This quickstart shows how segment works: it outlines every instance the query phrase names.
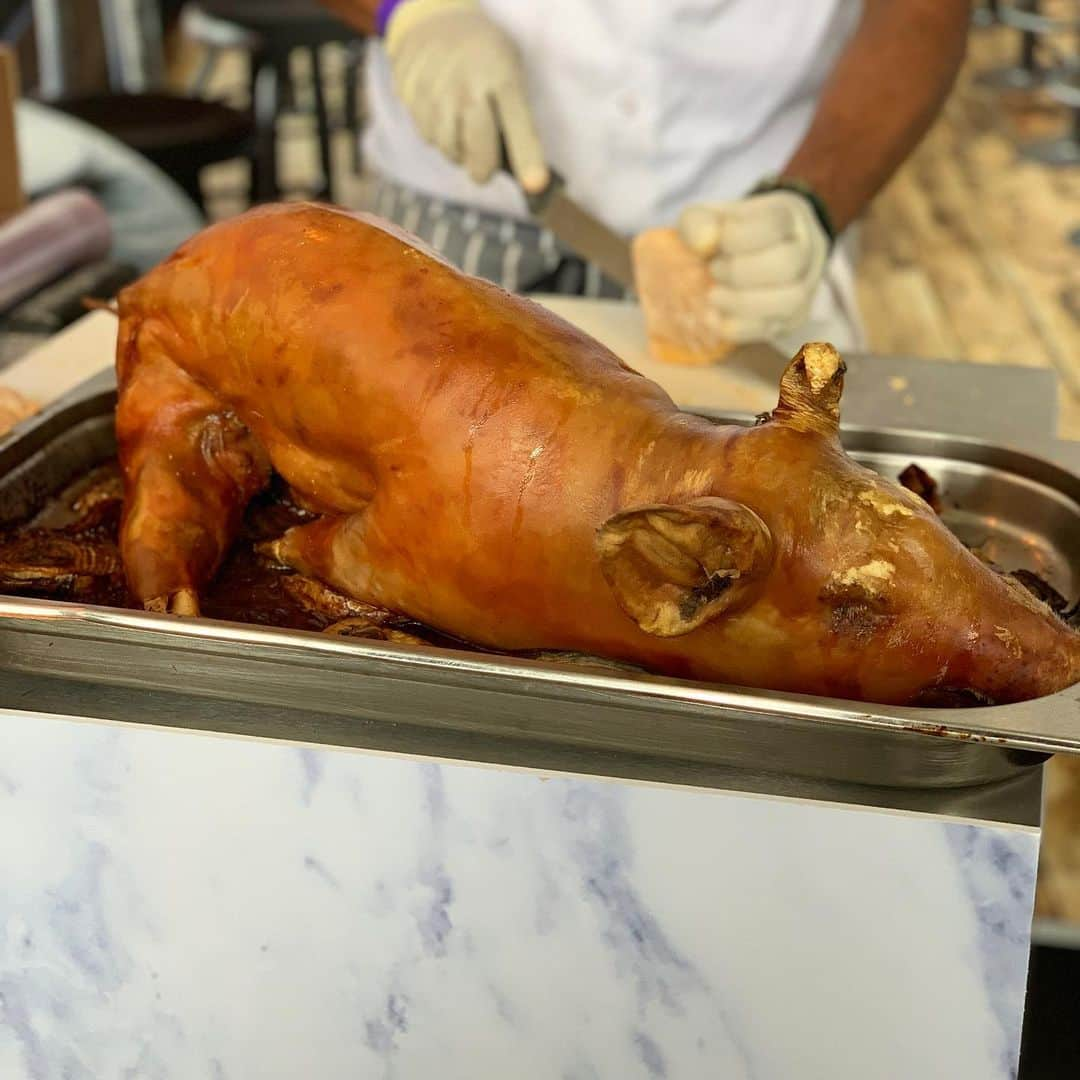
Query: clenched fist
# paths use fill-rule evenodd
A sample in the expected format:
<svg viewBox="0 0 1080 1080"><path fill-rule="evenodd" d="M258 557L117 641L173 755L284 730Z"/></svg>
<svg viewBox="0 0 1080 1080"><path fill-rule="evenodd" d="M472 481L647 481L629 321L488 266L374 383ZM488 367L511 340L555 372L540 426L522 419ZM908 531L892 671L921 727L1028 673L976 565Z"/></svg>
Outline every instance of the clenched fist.
<svg viewBox="0 0 1080 1080"><path fill-rule="evenodd" d="M711 278L707 300L717 336L733 343L767 340L794 328L808 317L812 299L822 277L831 242L809 199L793 191L777 190L726 203L692 205L682 213L677 227L683 240L694 253L706 261Z"/></svg>

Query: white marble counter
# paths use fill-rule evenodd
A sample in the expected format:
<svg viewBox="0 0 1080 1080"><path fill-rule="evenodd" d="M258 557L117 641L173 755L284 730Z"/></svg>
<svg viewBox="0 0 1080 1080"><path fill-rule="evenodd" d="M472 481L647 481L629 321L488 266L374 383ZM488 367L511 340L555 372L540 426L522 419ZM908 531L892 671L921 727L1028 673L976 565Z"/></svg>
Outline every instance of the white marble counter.
<svg viewBox="0 0 1080 1080"><path fill-rule="evenodd" d="M108 1078L237 1080L491 1078L582 1080L589 1078L994 1080L1015 1075L1038 839L1035 830L703 790L565 777L356 752L330 751L5 712L0 717L0 1072L5 1080Z"/></svg>

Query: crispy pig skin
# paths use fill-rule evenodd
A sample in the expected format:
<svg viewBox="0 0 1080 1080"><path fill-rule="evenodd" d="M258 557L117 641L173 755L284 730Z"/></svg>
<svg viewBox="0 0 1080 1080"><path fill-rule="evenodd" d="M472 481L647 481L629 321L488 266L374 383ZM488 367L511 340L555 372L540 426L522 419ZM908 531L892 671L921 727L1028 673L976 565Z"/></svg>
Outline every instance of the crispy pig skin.
<svg viewBox="0 0 1080 1080"><path fill-rule="evenodd" d="M478 645L510 651L563 650L609 657L672 676L900 705L958 695L1000 703L1042 696L1080 680L1080 637L1018 585L977 562L917 497L846 458L837 434L844 365L830 345L808 344L787 366L776 411L756 428L721 427L681 413L665 393L592 339L534 304L459 272L399 231L375 219L308 203L262 207L205 230L120 295L118 438L127 494L120 549L131 589L150 609L190 614L235 536L244 507L275 469L317 518L271 542L273 558L366 604L398 612Z"/></svg>

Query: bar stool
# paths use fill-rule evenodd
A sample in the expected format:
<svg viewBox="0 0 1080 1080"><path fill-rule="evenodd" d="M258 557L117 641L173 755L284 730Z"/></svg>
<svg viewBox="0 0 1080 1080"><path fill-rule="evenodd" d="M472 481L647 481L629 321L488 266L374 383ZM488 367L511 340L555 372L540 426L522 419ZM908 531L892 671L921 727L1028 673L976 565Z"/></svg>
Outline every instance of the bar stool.
<svg viewBox="0 0 1080 1080"><path fill-rule="evenodd" d="M73 90L73 57L79 48L72 6L67 0L33 0L40 75L37 96L45 103L104 131L158 165L176 181L200 207L206 208L199 178L203 166L250 155L255 127L249 112L218 103L172 93L164 88L164 55L160 14L155 0L99 0L99 12L106 44L109 91L83 94Z"/></svg>
<svg viewBox="0 0 1080 1080"><path fill-rule="evenodd" d="M188 3L182 8L180 16L180 30L183 37L202 46L202 54L199 65L187 87L187 91L193 96L204 97L209 93L211 77L223 53L235 51L253 55L262 47L258 35L232 22L214 17L206 12L196 3Z"/></svg>
<svg viewBox="0 0 1080 1080"><path fill-rule="evenodd" d="M346 70L346 104L344 125L354 131L358 125L356 102L356 47L360 39L353 30L327 12L313 0L201 0L188 6L193 15L186 15L185 31L190 31L194 39L210 46L214 44L201 29L210 19L220 27L222 23L247 36L244 45L231 46L245 48L251 55L251 98L255 123L256 201L280 199L282 193L277 170L277 121L291 103L290 57L295 49L302 49L310 55L313 76L312 85L322 184L313 195L333 201L335 195L331 154L331 125L325 91L325 72L320 48L330 43L346 45L353 57Z"/></svg>
<svg viewBox="0 0 1080 1080"><path fill-rule="evenodd" d="M1020 147L1020 153L1027 158L1053 167L1066 167L1080 164L1080 61L1075 58L1050 72L1044 84L1045 91L1054 99L1071 109L1071 121L1067 132L1055 138L1036 141Z"/></svg>
<svg viewBox="0 0 1080 1080"><path fill-rule="evenodd" d="M972 25L981 28L992 26L998 23L999 0L985 0L980 4L976 5L972 13Z"/></svg>
<svg viewBox="0 0 1080 1080"><path fill-rule="evenodd" d="M980 85L999 90L1025 90L1041 85L1042 71L1037 54L1038 41L1041 36L1059 28L1058 21L1042 14L1039 0L1015 0L1011 3L1000 2L995 5L995 22L1020 31L1017 63L979 73L976 80Z"/></svg>
<svg viewBox="0 0 1080 1080"><path fill-rule="evenodd" d="M205 211L205 203L200 177L204 167L250 154L254 127L249 115L222 104L166 93L117 94L103 93L72 96L47 102L65 113L99 128L152 161L175 181Z"/></svg>

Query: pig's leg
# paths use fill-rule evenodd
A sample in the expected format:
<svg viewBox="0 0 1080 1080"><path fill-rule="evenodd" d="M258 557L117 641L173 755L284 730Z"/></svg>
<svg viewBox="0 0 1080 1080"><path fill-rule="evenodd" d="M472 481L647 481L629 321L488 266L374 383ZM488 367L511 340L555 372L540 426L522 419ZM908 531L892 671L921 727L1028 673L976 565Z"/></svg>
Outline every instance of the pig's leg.
<svg viewBox="0 0 1080 1080"><path fill-rule="evenodd" d="M387 603L383 595L386 583L384 575L375 573L365 536L369 512L365 509L349 515L324 517L316 521L293 527L277 539L258 545L258 552L278 564L325 583L356 601L396 611L396 605Z"/></svg>
<svg viewBox="0 0 1080 1080"><path fill-rule="evenodd" d="M265 452L245 426L210 393L192 380L173 360L161 342L153 318L132 318L121 321L117 365L120 389L117 413L117 435L124 475L125 503L120 535L121 553L130 589L147 610L198 615L198 591L210 581L235 538L247 503L269 480L269 463Z"/></svg>

